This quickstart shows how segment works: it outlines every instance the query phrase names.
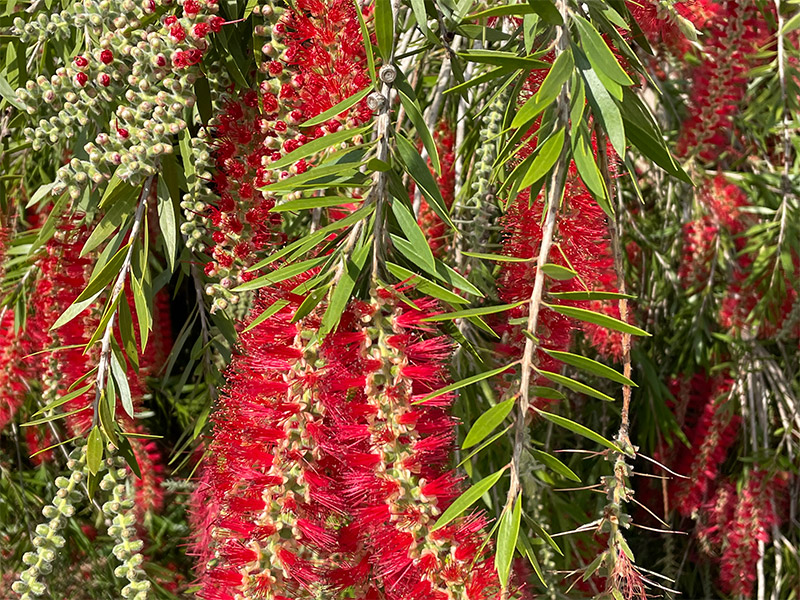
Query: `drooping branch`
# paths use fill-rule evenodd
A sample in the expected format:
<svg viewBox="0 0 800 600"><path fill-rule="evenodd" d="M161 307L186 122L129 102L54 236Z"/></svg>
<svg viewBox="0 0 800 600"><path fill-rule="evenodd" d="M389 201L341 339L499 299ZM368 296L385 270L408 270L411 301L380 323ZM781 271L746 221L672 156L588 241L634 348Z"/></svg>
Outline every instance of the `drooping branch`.
<svg viewBox="0 0 800 600"><path fill-rule="evenodd" d="M538 258L533 288L528 305L527 335L520 368L521 374L514 431L514 447L511 468L511 481L505 510L510 510L517 498L520 488L520 465L524 444L528 413L530 405L530 380L536 349L539 344L535 341L544 288L544 266L548 261L556 225L558 211L565 185L570 160L569 153L570 142L568 129L570 104L569 85L568 81L563 84L556 101L556 127L565 129L564 142L548 184L546 198L546 215ZM564 24L556 28L555 53L557 57L569 48L568 11L565 0L560 0L556 3Z"/></svg>
<svg viewBox="0 0 800 600"><path fill-rule="evenodd" d="M99 405L102 393L105 388L112 350L111 343L117 310L116 304L124 289L125 281L131 266L135 242L139 234L154 181L155 175L146 179L141 191L138 205L134 217L129 239L129 246L119 273L115 281L108 303L109 308L112 312L105 328L101 343L101 348L96 379L95 396L93 403L93 413L92 428L99 423Z"/></svg>

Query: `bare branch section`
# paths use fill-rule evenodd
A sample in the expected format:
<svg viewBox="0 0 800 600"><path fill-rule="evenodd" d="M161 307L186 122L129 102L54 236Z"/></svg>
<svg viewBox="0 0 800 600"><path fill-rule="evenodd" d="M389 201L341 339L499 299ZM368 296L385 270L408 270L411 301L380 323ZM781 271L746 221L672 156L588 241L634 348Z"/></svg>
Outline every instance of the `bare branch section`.
<svg viewBox="0 0 800 600"><path fill-rule="evenodd" d="M527 416L530 405L530 380L537 344L535 340L544 287L544 272L543 267L548 261L556 225L558 212L566 180L570 160L569 151L570 144L568 127L570 102L569 91L569 81L563 84L556 101L557 127L565 130L564 142L558 159L548 185L546 197L547 202L545 223L538 257L533 289L528 306L529 313L527 327L528 334L522 358L520 387L517 405L510 486L505 510L510 510L520 491L520 463L524 445ZM556 3L565 25L556 28L555 59L569 48L568 13L566 2L560 0ZM507 584L505 594L509 593Z"/></svg>

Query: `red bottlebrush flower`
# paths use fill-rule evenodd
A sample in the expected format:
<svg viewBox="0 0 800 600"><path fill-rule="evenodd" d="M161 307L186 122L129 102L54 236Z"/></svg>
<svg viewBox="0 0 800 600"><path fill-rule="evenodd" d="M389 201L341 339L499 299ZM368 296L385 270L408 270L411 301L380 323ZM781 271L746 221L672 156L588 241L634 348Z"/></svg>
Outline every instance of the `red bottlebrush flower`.
<svg viewBox="0 0 800 600"><path fill-rule="evenodd" d="M263 560L241 572L241 581L231 581L227 591L249 594L268 582L271 594L294 598L327 586L355 589L358 597L408 600L424 588L429 597L462 597L483 600L493 597L500 590L488 552L481 553L483 520L475 517L460 519L433 533L429 529L458 492L458 479L444 468L452 446L454 421L443 410L450 397L435 405L411 406L417 397L445 384L447 345L418 323L430 312L402 320L405 308L396 307L390 294L374 304L355 302L345 311L338 328L321 346L308 346L306 340L319 328L322 307L295 324L290 321L302 298L290 299L289 305L242 336L240 354L235 356L227 375L228 384L217 411L202 499L215 516L197 515L198 555L221 557L217 568L200 574L206 595L220 588L216 572L238 566L243 547L253 549L257 539ZM277 288L255 302L254 315L286 293ZM385 375L396 364L408 365L387 379ZM406 338L407 344L390 346L384 340ZM278 534L282 527L292 527L291 537ZM407 331L398 324L404 320L413 324ZM415 418L394 418L412 412ZM235 556L227 549L237 542ZM258 528L269 527L259 538Z"/></svg>
<svg viewBox="0 0 800 600"><path fill-rule="evenodd" d="M702 375L697 375L691 380L688 400L690 409L700 411L700 416L693 428L686 433L692 447L681 453L675 463L676 470L688 474L689 480L676 484L676 502L679 512L685 516L690 516L703 504L708 500L715 484L719 467L726 458L728 450L735 441L738 429L739 417L731 412L731 407L728 401L732 380L721 378L709 379Z"/></svg>
<svg viewBox="0 0 800 600"><path fill-rule="evenodd" d="M747 83L746 72L764 62L758 56L763 47L769 43L774 34L761 14L757 2L747 1L715 4L715 13L704 23L703 50L700 63L687 78L694 83L688 96L690 100L689 115L683 124L676 150L680 156L696 155L703 163L712 163L725 153L741 153L734 147L739 135L734 129L733 119L745 94Z"/></svg>
<svg viewBox="0 0 800 600"><path fill-rule="evenodd" d="M78 72L74 77L75 83L78 87L84 87L88 80L88 75L82 72Z"/></svg>
<svg viewBox="0 0 800 600"><path fill-rule="evenodd" d="M72 60L76 68L81 69L88 67L89 63L88 59L82 55L78 55Z"/></svg>
<svg viewBox="0 0 800 600"><path fill-rule="evenodd" d="M113 62L114 58L113 52L108 49L103 49L100 54L100 59L103 63L107 65Z"/></svg>
<svg viewBox="0 0 800 600"><path fill-rule="evenodd" d="M28 387L27 381L33 376L30 361L22 360L30 351L26 342L18 334L15 328L15 313L11 308L1 309L2 313L0 320L0 432L13 420L15 415L23 403ZM4 249L1 239L0 241L0 250Z"/></svg>
<svg viewBox="0 0 800 600"><path fill-rule="evenodd" d="M209 506L195 507L195 521L207 529L199 532L195 551L203 558L215 552L221 557L219 569L201 572L204 593L219 587L219 571L226 572L229 566L237 567L244 548L260 551L257 566L228 581L226 591L250 593L269 582L270 593L294 598L303 590L319 587L323 575L317 562L335 550L337 537L330 524L332 518L340 518L343 508L337 498L336 481L328 476L330 466L316 445L308 427L318 422L322 427L331 418L325 404L315 394L313 382L302 377L311 367L304 357L303 323L290 323L297 303L288 306L240 337L240 354L234 356L227 373L228 384L213 420L215 427L209 451L212 457L202 478L208 485L204 495ZM225 526L231 519L242 523L234 537ZM264 298L257 300L253 315L259 313L271 302ZM296 529L296 534L284 539L278 532L286 526ZM287 400L296 408L287 413ZM262 449L255 454L249 448Z"/></svg>
<svg viewBox="0 0 800 600"><path fill-rule="evenodd" d="M724 537L722 553L720 560L720 586L725 592L738 597L751 597L757 574L756 567L760 557L759 542L769 543L771 527L777 522L773 507L775 486L780 480L770 481L762 471L753 471L746 479L745 483L737 497L732 520L724 524Z"/></svg>

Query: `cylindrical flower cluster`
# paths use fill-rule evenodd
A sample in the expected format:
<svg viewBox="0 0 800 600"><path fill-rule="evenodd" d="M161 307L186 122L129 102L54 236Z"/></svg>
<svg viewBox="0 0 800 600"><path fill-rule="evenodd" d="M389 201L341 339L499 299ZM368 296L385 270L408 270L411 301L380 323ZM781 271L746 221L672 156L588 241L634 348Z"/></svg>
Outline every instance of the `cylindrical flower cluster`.
<svg viewBox="0 0 800 600"><path fill-rule="evenodd" d="M207 514L197 514L199 556L210 558L201 575L205 599L226 600L240 594L247 598L342 598L355 589L358 598L385 598L393 600L465 598L472 600L494 597L499 588L493 565L484 553L483 520L477 516L462 518L433 532L432 525L459 491L458 478L446 469L455 426L445 410L453 398L446 394L422 404L418 403L426 394L446 384L445 366L450 344L432 334L422 321L434 307L423 304L423 311L401 307L391 290L380 290L372 303L354 302L345 312L337 330L320 345L318 339L321 313L315 312L294 324L290 321L301 299L285 291L257 300L253 314L257 315L279 296L290 301L286 307L241 336L241 347L228 372L228 386L214 419L215 429L200 495L205 498Z"/></svg>

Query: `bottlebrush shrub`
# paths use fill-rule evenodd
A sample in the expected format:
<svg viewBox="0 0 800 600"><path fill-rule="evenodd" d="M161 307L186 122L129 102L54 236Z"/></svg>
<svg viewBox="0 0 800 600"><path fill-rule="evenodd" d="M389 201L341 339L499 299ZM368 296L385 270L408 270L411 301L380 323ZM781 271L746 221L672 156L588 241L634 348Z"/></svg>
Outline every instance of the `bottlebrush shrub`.
<svg viewBox="0 0 800 600"><path fill-rule="evenodd" d="M447 381L444 363L450 352L449 343L422 322L436 306L423 303L421 310L402 307L391 290L378 290L372 302L352 304L335 332L320 345L316 342L321 314L313 314L293 324L292 317L301 299L279 290L272 293L289 301L286 307L241 336L241 352L234 357L228 372L228 385L214 419L215 425L200 492L205 501L198 509L196 554L209 561L202 571L203 597L211 599L270 594L275 598L312 597L324 590L343 598L353 593L362 598L490 598L499 591L492 563L485 555L484 520L478 516L465 517L434 531L432 525L458 492L459 479L445 468L455 426L445 409L454 398L449 393L420 404L420 400ZM268 306L270 297L264 294L255 304L254 315Z"/></svg>
<svg viewBox="0 0 800 600"><path fill-rule="evenodd" d="M0 488L0 598L41 591L54 598L263 599L477 600L548 596L639 597L672 585L689 597L786 596L797 582L797 534L786 517L796 489L797 296L796 133L798 62L793 4L547 1L530 3L255 0L246 2L69 0L26 3L0 23L1 222L4 227L0 297ZM93 496L54 525L64 542L36 522L59 505L73 476L76 493ZM618 289L635 301L635 321L650 333L629 348ZM691 479L669 480L651 457ZM658 493L632 497L646 475ZM76 448L86 454L85 468L67 457ZM541 251L552 224L553 246ZM537 327L524 325L538 307Z"/></svg>

